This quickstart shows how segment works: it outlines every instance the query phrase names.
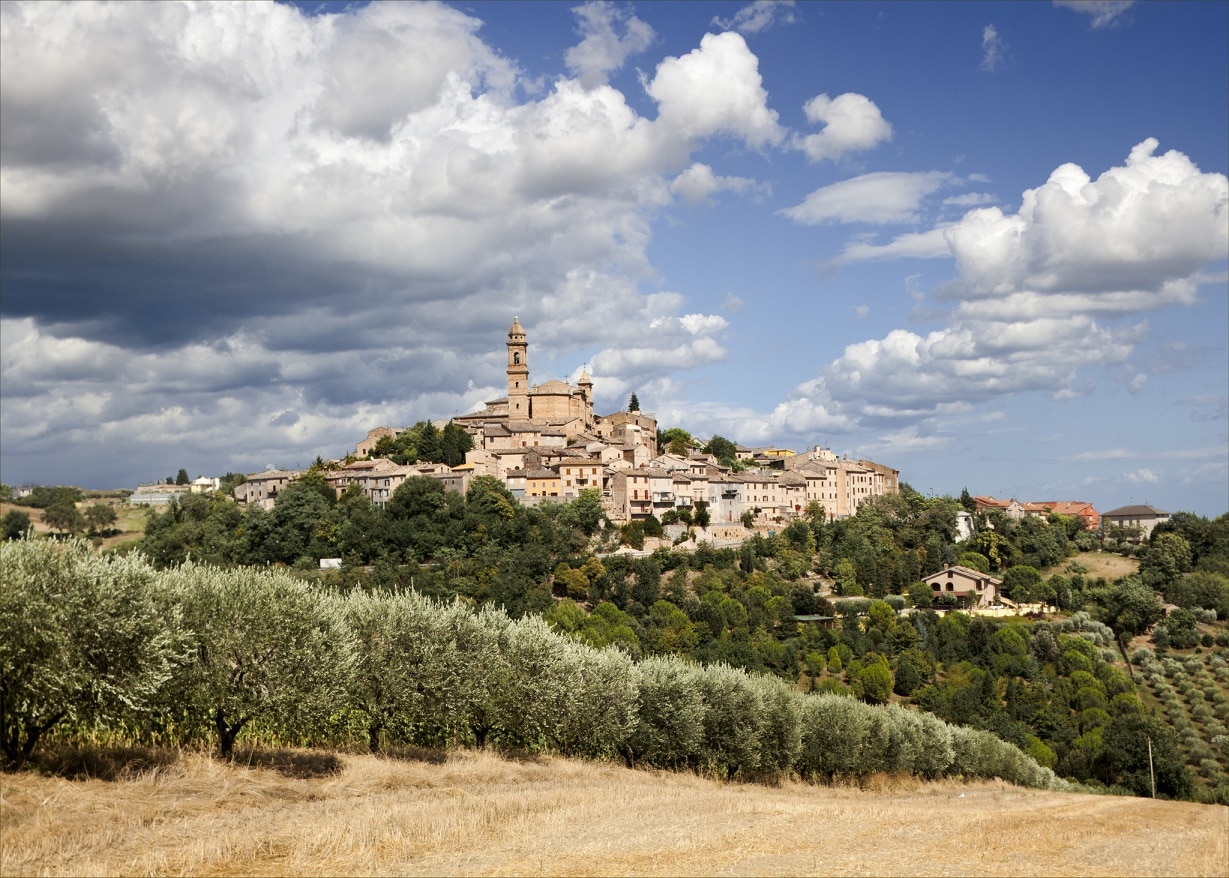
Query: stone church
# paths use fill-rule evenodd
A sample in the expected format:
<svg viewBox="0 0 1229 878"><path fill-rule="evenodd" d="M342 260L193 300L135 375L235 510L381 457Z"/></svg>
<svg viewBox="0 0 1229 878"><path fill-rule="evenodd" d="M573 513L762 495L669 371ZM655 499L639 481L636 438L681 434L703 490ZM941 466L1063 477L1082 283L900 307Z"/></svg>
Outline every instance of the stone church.
<svg viewBox="0 0 1229 878"><path fill-rule="evenodd" d="M516 432L534 432L544 429L554 432L561 432L569 439L583 435L596 435L597 421L594 414L592 395L593 386L587 372L583 369L577 385L571 385L559 380L550 380L540 385L531 385L528 364L528 343L525 331L517 317L508 331L507 342L507 396L487 402L480 412L454 417L453 421L478 436L490 427L499 427Z"/></svg>
<svg viewBox="0 0 1229 878"><path fill-rule="evenodd" d="M606 416L595 415L593 404L593 383L583 368L576 385L557 380L549 380L539 385L530 384L527 336L517 317L507 332L507 397L487 401L481 411L453 417L452 421L470 433L476 439L474 456L481 457L483 451L493 452L532 448L565 448L597 441L612 445L642 447L652 456L656 456L657 424L652 415L634 411L622 411ZM386 427L373 429L356 450L359 458L367 456L382 436L399 432Z"/></svg>

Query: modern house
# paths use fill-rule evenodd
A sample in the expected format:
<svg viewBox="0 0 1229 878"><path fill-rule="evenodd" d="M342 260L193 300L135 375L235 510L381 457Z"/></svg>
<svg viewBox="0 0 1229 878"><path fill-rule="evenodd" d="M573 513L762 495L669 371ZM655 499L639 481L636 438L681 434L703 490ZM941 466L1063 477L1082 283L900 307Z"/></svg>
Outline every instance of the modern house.
<svg viewBox="0 0 1229 878"><path fill-rule="evenodd" d="M1170 520L1170 514L1149 505L1127 505L1102 514L1101 519L1104 527L1117 526L1132 530L1138 536L1133 536L1132 540L1143 541L1149 539L1153 530L1157 525Z"/></svg>
<svg viewBox="0 0 1229 878"><path fill-rule="evenodd" d="M926 577L922 580L930 586L936 598L945 595L953 596L965 607L987 607L997 603L1002 580L963 566L950 565L943 569Z"/></svg>

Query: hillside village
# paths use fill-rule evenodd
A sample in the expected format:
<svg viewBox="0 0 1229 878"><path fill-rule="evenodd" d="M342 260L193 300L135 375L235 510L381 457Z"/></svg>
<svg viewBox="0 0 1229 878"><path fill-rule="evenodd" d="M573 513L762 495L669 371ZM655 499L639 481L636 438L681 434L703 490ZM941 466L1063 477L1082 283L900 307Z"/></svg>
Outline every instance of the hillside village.
<svg viewBox="0 0 1229 878"><path fill-rule="evenodd" d="M694 441L672 451L659 447L658 423L632 400L628 409L601 416L594 413L591 379L583 369L576 385L553 379L538 385L530 384L528 336L517 318L507 333L507 396L488 401L480 411L432 424L439 432L461 428L468 440L463 463L393 462L384 454L408 428L375 427L345 457L327 464L325 478L340 496L354 484L377 506L383 507L406 479L423 475L441 480L447 490L464 494L475 476L495 476L523 505L576 500L585 489L599 490L605 515L616 525L647 519L689 518L700 509L713 529L785 525L820 506L827 521L853 516L868 498L899 493L900 472L875 460L843 458L818 444L801 453L786 448L733 446L733 460L723 461ZM1078 518L1089 532L1099 532L1103 524L1119 526L1144 539L1170 514L1146 505L1125 506L1103 514L1087 501L1024 501L976 496L976 513L996 510L1016 520L1029 516L1044 518L1051 513ZM305 471L274 469L248 474L233 494L240 503L272 508L279 492ZM216 489L218 480L202 478L185 485L141 485L131 498L134 504L161 505L182 492L201 492ZM972 536L972 514L965 512L958 518L958 538Z"/></svg>
<svg viewBox="0 0 1229 878"><path fill-rule="evenodd" d="M712 523L741 526L749 512L755 524L785 523L801 515L814 502L822 505L828 519L851 516L867 498L899 491L899 471L870 460L847 460L819 446L800 454L788 449L736 447L733 467L691 447L683 455L658 449L658 424L651 414L632 409L601 416L594 413L591 381L584 370L575 386L555 379L535 386L529 380L527 335L517 319L508 330L507 396L487 402L481 411L451 419L451 423L464 429L473 445L459 466L418 461L401 466L377 454L380 445L403 431L384 426L372 429L347 458L330 467L326 480L340 493L357 483L376 506L384 505L403 481L416 475L440 478L448 489L464 493L472 477L496 476L522 504L575 500L585 488L599 490L606 515L617 524L704 506ZM252 474L234 490L239 502L271 506L279 492L301 472L271 470Z"/></svg>

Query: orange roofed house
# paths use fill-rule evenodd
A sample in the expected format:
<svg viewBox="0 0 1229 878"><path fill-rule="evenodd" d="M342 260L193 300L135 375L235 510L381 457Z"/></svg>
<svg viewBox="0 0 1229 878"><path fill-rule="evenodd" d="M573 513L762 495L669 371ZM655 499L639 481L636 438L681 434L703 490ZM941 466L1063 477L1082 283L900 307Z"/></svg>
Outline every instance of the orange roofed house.
<svg viewBox="0 0 1229 878"><path fill-rule="evenodd" d="M978 496L974 498L978 513L996 509L1001 511L1010 518L1019 520L1028 515L1044 519L1051 512L1065 516L1081 518L1083 530L1096 532L1100 528L1101 516L1091 503L1083 501L1059 501L1021 502L1015 499L1002 500L989 496Z"/></svg>

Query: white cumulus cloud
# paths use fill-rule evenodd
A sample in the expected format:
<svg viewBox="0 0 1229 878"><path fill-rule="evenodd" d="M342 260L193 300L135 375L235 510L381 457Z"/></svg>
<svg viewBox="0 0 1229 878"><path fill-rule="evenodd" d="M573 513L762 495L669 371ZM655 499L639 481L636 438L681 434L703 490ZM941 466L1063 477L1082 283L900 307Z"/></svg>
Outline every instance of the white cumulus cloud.
<svg viewBox="0 0 1229 878"><path fill-rule="evenodd" d="M786 136L778 121L778 114L769 108L756 57L739 34L727 32L720 34L707 34L702 38L700 47L681 57L671 57L659 64L654 79L646 85L648 93L659 105L658 124L691 138L699 138L722 134L742 139L751 149L779 144Z"/></svg>
<svg viewBox="0 0 1229 878"><path fill-rule="evenodd" d="M704 163L694 163L671 181L670 188L671 193L678 196L688 203L710 205L714 203L713 196L722 192L744 193L749 192L766 192L769 188L749 178L733 176L722 176L715 174L710 166Z"/></svg>
<svg viewBox="0 0 1229 878"><path fill-rule="evenodd" d="M566 51L565 62L569 69L576 74L586 88L606 83L609 73L622 67L627 58L648 49L655 36L653 29L629 10L601 0L574 7L582 42Z"/></svg>
<svg viewBox="0 0 1229 878"><path fill-rule="evenodd" d="M923 333L897 328L882 338L851 344L812 381L798 387L793 397L860 424L906 424L1013 394L1037 392L1068 400L1088 392L1087 369L1123 369L1149 329L1137 318L1148 311L1194 304L1208 263L1229 257L1229 180L1222 174L1202 173L1186 156L1174 150L1157 156L1157 141L1149 139L1132 149L1124 165L1108 169L1095 180L1074 164L1059 166L1042 186L1024 192L1018 212L1009 214L996 207L971 210L960 220L923 232L899 236L887 245L853 242L831 264L900 257L954 256L959 278L940 288L941 301L955 302L945 316L946 327ZM945 182L942 176L866 177L819 190L792 211L792 218L820 222L851 218L860 210L883 219L908 216L923 195ZM1145 373L1132 369L1128 383L1137 392L1147 380ZM871 195L857 197L863 185Z"/></svg>
<svg viewBox="0 0 1229 878"><path fill-rule="evenodd" d="M816 134L795 137L795 145L804 151L812 161L832 160L852 151L869 149L891 139L893 134L892 126L884 119L878 106L865 96L855 93L845 93L831 99L827 94L819 94L804 105L804 112L811 123L824 123L824 128Z"/></svg>

